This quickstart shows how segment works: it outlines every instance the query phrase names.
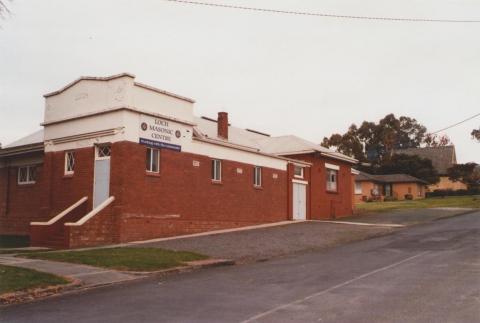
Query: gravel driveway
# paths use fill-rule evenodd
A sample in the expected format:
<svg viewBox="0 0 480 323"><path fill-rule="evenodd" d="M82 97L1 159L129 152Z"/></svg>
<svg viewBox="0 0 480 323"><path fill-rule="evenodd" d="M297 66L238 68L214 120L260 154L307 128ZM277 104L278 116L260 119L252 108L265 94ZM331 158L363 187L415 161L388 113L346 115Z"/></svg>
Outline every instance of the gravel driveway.
<svg viewBox="0 0 480 323"><path fill-rule="evenodd" d="M257 261L304 251L322 249L357 240L361 240L392 232L392 228L313 222L305 222L295 223L267 228L224 233L205 236L186 238L141 244L135 247L159 247L174 250L184 250L197 252L218 258L234 259L238 262L244 262Z"/></svg>

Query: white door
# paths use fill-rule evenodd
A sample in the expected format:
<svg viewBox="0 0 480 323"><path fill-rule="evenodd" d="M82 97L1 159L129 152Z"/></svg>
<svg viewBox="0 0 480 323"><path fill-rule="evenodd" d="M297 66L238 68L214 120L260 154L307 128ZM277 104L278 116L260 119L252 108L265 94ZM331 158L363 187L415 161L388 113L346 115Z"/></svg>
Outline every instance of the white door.
<svg viewBox="0 0 480 323"><path fill-rule="evenodd" d="M94 176L94 182L93 205L93 209L109 198L110 174L110 146L97 146L95 155Z"/></svg>
<svg viewBox="0 0 480 323"><path fill-rule="evenodd" d="M297 183L293 183L293 220L306 220L306 185L304 184Z"/></svg>

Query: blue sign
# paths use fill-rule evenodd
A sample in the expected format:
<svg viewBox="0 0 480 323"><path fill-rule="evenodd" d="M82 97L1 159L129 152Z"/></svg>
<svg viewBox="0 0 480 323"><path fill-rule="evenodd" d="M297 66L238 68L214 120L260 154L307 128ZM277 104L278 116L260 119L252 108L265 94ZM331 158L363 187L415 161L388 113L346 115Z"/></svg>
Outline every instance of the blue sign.
<svg viewBox="0 0 480 323"><path fill-rule="evenodd" d="M139 141L139 143L145 145L156 148L162 148L174 150L179 152L181 151L181 147L180 145L170 144L168 143L151 140L150 139L140 138Z"/></svg>

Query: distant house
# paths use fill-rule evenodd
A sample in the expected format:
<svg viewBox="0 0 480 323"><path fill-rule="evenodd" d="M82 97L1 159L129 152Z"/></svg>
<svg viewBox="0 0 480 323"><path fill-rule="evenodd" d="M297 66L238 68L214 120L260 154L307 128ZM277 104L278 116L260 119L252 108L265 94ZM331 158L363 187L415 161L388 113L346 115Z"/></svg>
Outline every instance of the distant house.
<svg viewBox="0 0 480 323"><path fill-rule="evenodd" d="M374 175L363 172L360 172L355 178L355 202L358 203L369 200L383 200L387 197L391 197L400 200L405 200L407 195L411 195L413 199L425 198L425 187L429 184L422 180L406 174Z"/></svg>
<svg viewBox="0 0 480 323"><path fill-rule="evenodd" d="M433 191L438 189L447 190L452 190L467 189L467 186L461 182L454 182L449 179L447 169L457 164L455 148L452 144L448 146L417 148L412 148L397 150L394 152L397 154L415 155L424 158L430 159L434 167L440 176L440 180L437 184L429 185L428 190Z"/></svg>

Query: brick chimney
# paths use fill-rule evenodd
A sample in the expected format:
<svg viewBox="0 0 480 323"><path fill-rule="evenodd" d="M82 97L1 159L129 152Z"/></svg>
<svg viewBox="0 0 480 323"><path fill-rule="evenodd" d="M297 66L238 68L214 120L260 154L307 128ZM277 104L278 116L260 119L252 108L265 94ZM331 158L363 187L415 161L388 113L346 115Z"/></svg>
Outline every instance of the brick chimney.
<svg viewBox="0 0 480 323"><path fill-rule="evenodd" d="M226 112L220 112L218 113L217 126L217 136L228 140L228 123L229 125L228 118L228 113Z"/></svg>

